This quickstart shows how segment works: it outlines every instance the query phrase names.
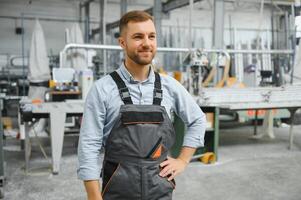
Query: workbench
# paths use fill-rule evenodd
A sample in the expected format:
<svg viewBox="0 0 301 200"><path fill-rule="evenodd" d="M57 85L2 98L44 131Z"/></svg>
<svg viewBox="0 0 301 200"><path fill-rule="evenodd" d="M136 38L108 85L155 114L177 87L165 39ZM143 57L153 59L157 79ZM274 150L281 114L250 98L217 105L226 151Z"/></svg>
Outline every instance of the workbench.
<svg viewBox="0 0 301 200"><path fill-rule="evenodd" d="M294 135L293 134L293 124L295 113L301 106L301 85L290 85L286 86L278 87L234 88L203 88L198 96L194 96L195 99L199 106L206 112L213 112L214 114L213 147L213 151L218 158L219 129L219 117L220 109L224 109L236 111L241 110L246 110L250 109L254 110L265 109L267 110L272 109L287 109L290 111L291 123L289 131L289 143L288 148L291 149L293 144Z"/></svg>
<svg viewBox="0 0 301 200"><path fill-rule="evenodd" d="M46 102L35 104L32 103L27 100L20 100L20 108L21 118L25 125L25 167L26 173L29 168L30 144L29 132L30 124L34 119L45 118L49 118L50 124L51 153L52 155L52 170L53 174L58 174L60 167L60 161L62 154L64 136L65 122L67 116L75 116L82 115L84 108L84 100L69 100L62 102Z"/></svg>

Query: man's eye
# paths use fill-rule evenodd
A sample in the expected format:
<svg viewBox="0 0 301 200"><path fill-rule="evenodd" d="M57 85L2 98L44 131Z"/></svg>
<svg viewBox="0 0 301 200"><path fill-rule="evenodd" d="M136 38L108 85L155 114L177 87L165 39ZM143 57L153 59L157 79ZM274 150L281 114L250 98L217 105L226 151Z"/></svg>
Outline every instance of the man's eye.
<svg viewBox="0 0 301 200"><path fill-rule="evenodd" d="M154 35L149 36L150 39L155 39L157 37Z"/></svg>
<svg viewBox="0 0 301 200"><path fill-rule="evenodd" d="M141 39L143 37L141 36L134 36L134 39Z"/></svg>

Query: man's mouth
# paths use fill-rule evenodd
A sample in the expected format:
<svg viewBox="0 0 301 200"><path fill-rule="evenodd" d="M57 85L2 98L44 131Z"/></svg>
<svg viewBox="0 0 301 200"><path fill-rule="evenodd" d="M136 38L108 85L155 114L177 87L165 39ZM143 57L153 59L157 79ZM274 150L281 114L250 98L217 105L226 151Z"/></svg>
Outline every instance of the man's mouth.
<svg viewBox="0 0 301 200"><path fill-rule="evenodd" d="M152 51L139 51L139 54L143 56L148 56L153 53L152 52Z"/></svg>

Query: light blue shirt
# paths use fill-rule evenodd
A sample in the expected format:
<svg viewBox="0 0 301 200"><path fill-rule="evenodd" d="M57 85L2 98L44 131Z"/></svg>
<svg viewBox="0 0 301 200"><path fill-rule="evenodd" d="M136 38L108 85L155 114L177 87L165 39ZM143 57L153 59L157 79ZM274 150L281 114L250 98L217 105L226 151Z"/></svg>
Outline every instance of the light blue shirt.
<svg viewBox="0 0 301 200"><path fill-rule="evenodd" d="M101 171L100 150L104 147L109 134L118 117L120 107L123 103L120 97L117 86L111 77L108 75L96 81L90 90L86 99L85 106L80 133L78 149L78 158L79 162L78 169L78 177L82 180L99 180ZM184 137L183 146L186 146L195 148L204 146L204 137L206 126L206 117L191 95L187 91L177 80L169 76L161 75L161 81L163 93L163 99L160 105L164 106L170 118L173 112L179 116L184 122L187 127ZM136 81L122 63L117 72L125 83L129 90L133 104L142 104L151 105L153 102L153 93L155 77L154 72L151 67L148 78L144 81Z"/></svg>

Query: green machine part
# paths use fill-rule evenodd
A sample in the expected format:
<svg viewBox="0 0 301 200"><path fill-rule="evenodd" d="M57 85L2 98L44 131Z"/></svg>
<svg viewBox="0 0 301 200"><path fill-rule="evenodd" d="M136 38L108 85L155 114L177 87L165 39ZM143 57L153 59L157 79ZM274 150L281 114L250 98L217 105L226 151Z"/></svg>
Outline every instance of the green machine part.
<svg viewBox="0 0 301 200"><path fill-rule="evenodd" d="M205 135L205 143L204 147L202 147L198 148L195 154L196 155L201 155L207 152L213 152L216 156L217 158L218 137L218 125L218 119L219 109L217 108L211 108L210 110L206 109L203 109L204 112L210 112L214 111L215 115L214 120L214 127L215 128L206 130ZM186 128L184 123L179 117L175 115L174 120L174 126L176 134L176 141L174 145L171 150L171 155L176 158L179 154L182 147L185 131Z"/></svg>

